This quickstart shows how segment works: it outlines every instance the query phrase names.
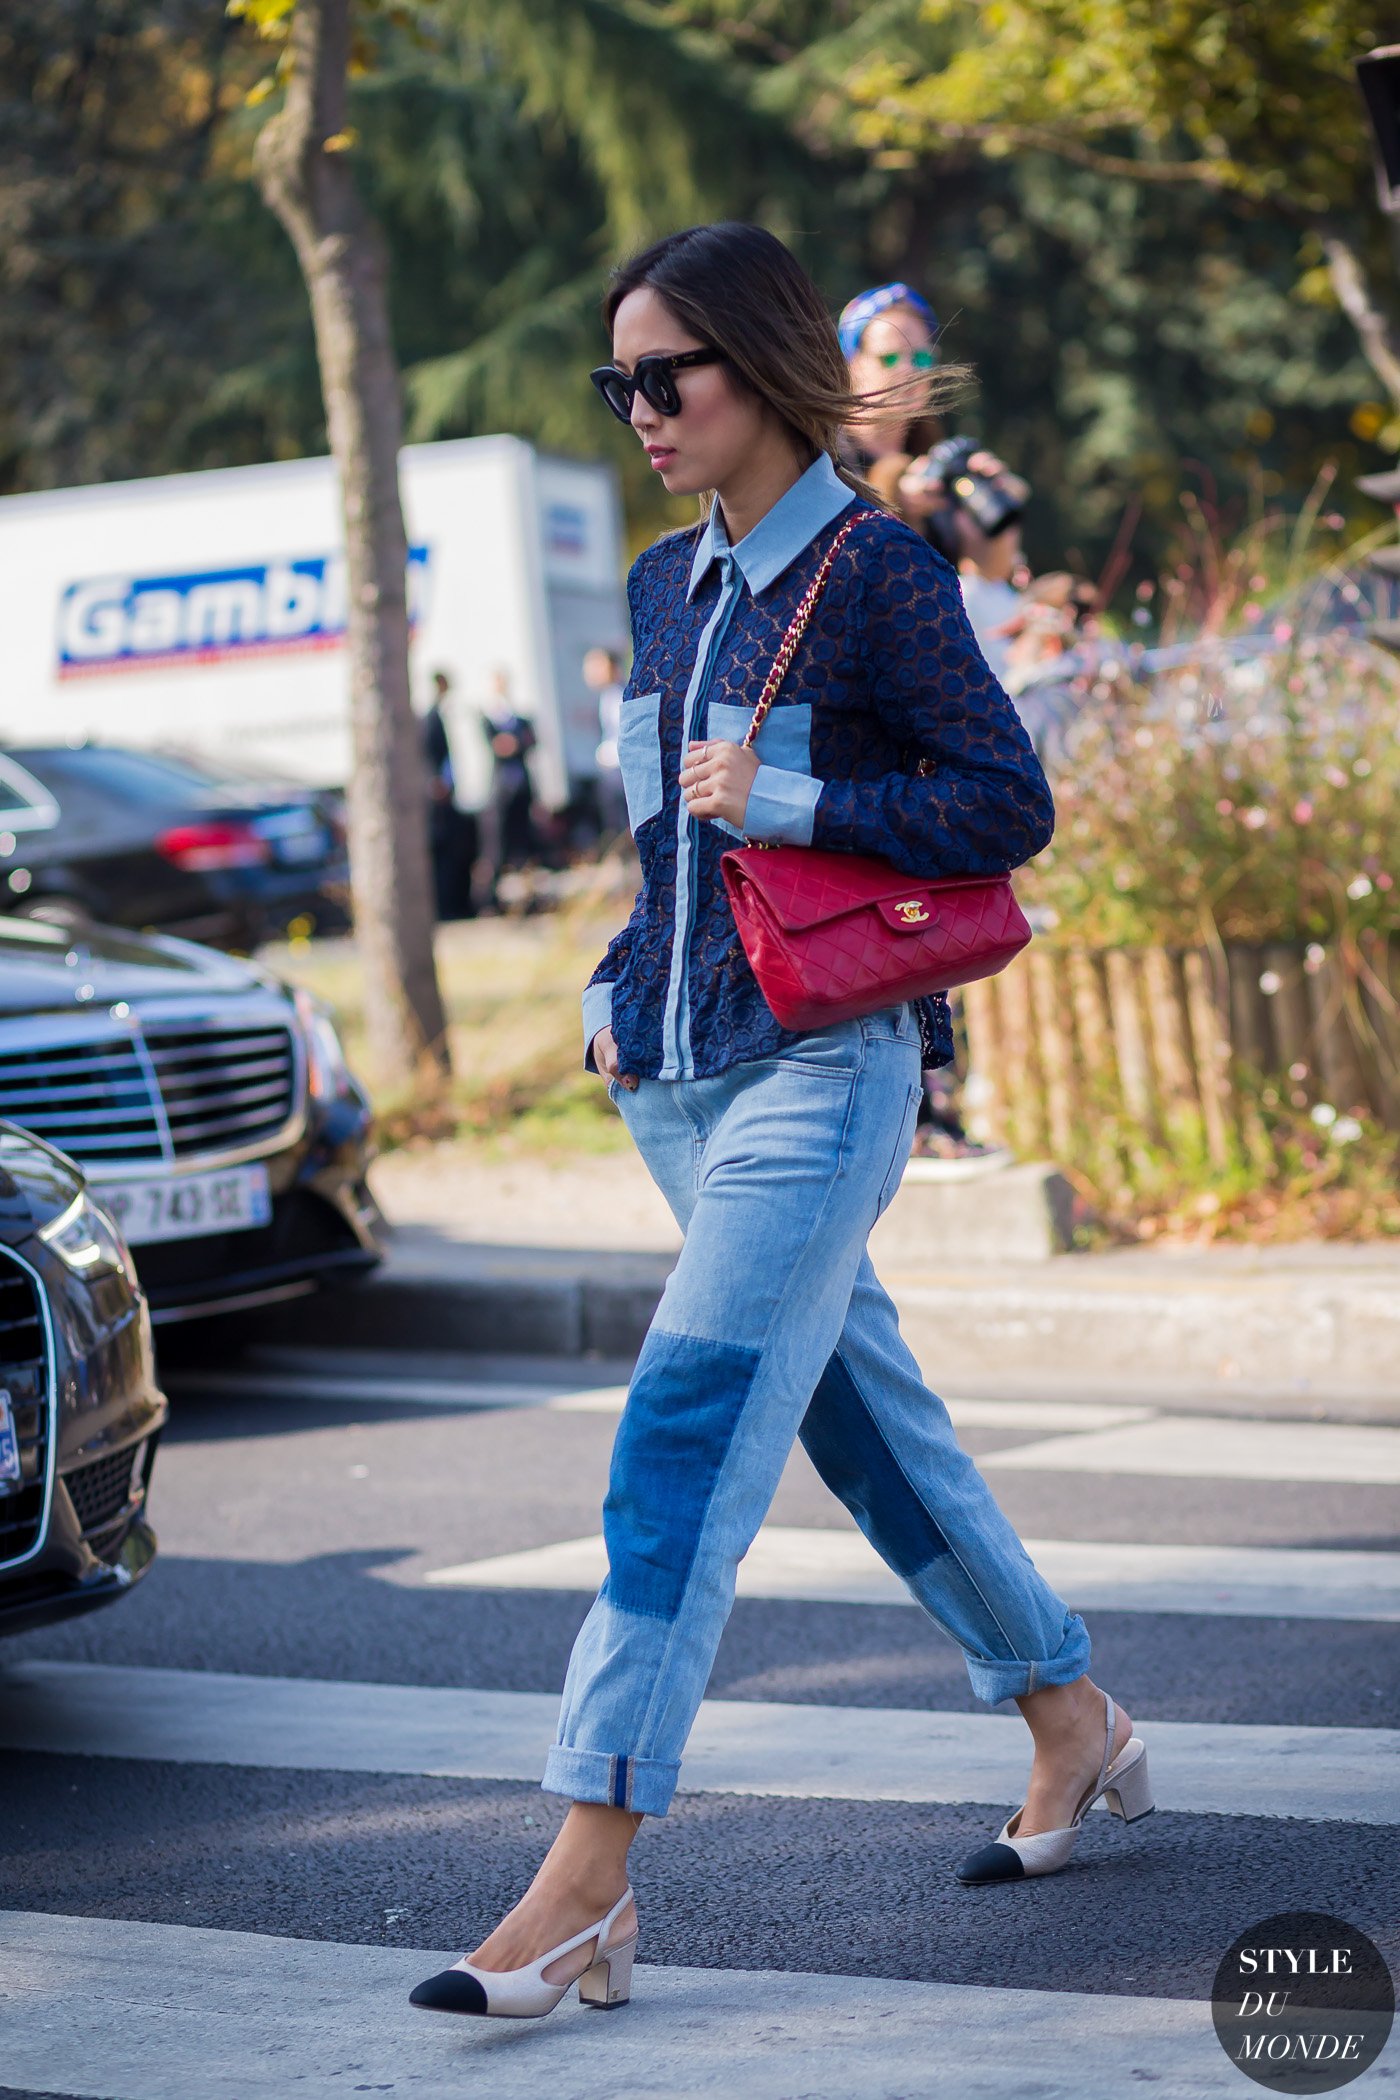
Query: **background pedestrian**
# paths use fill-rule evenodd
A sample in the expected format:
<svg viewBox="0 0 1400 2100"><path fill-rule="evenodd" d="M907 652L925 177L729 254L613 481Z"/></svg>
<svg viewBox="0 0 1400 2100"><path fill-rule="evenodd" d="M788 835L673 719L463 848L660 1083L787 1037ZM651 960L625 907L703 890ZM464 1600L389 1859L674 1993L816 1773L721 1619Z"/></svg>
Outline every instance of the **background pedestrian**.
<svg viewBox="0 0 1400 2100"><path fill-rule="evenodd" d="M604 647L592 647L586 652L583 663L584 682L597 694L600 736L597 748L599 814L603 839L611 840L629 832L619 752L619 740L624 689L623 661L619 651Z"/></svg>
<svg viewBox="0 0 1400 2100"><path fill-rule="evenodd" d="M500 879L506 871L530 865L535 853L532 788L527 760L537 741L533 723L513 706L509 672L500 668L491 675L491 696L483 715L483 727L491 757L492 775L484 826L491 908L500 909Z"/></svg>
<svg viewBox="0 0 1400 2100"><path fill-rule="evenodd" d="M473 873L480 846L479 825L475 814L458 806L449 732L446 717L452 679L444 669L432 673L431 700L421 719L422 748L427 775L429 846L433 881L435 917L440 921L474 917Z"/></svg>

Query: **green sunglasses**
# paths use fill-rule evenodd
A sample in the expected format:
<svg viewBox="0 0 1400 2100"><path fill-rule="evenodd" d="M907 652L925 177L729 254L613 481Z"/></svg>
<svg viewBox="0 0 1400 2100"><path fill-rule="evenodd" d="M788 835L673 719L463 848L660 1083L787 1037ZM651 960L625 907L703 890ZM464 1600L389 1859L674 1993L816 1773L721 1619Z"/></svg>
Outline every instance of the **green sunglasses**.
<svg viewBox="0 0 1400 2100"><path fill-rule="evenodd" d="M884 369L893 369L906 362L918 371L927 371L933 368L936 362L936 353L930 348L921 348L910 351L897 350L877 354L877 361Z"/></svg>

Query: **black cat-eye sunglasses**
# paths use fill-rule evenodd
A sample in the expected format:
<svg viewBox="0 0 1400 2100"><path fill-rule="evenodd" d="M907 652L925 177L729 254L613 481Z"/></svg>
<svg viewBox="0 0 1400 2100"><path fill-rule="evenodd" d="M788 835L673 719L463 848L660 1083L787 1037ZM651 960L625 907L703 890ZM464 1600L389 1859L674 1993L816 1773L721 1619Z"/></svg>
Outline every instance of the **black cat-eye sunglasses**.
<svg viewBox="0 0 1400 2100"><path fill-rule="evenodd" d="M682 401L672 375L677 370L724 361L723 353L715 349L702 349L672 356L650 355L639 358L633 371L627 374L611 364L595 369L589 374L592 382L616 417L624 423L630 423L635 395L639 390L646 401L662 415L670 417L681 413Z"/></svg>

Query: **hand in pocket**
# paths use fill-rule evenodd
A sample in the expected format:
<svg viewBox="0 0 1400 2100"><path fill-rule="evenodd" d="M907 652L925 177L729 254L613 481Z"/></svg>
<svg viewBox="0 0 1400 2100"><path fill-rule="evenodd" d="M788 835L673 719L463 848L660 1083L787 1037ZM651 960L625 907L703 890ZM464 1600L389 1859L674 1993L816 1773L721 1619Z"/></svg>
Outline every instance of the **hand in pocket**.
<svg viewBox="0 0 1400 2100"><path fill-rule="evenodd" d="M610 1027L605 1027L597 1032L592 1042L592 1051L599 1073L607 1080L615 1080L630 1091L634 1091L639 1083L635 1074L624 1074L619 1070L617 1045Z"/></svg>

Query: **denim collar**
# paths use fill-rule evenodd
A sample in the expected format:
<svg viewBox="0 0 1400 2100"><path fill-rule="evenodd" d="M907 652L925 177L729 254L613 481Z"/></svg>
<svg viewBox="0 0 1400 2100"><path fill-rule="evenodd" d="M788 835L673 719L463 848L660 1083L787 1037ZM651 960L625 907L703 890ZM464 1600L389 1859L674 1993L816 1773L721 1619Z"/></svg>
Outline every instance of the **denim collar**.
<svg viewBox="0 0 1400 2100"><path fill-rule="evenodd" d="M686 597L691 600L713 562L730 552L754 596L769 587L810 544L817 534L854 500L854 492L840 479L830 458L823 453L744 538L731 548L718 502L713 505L697 543Z"/></svg>

